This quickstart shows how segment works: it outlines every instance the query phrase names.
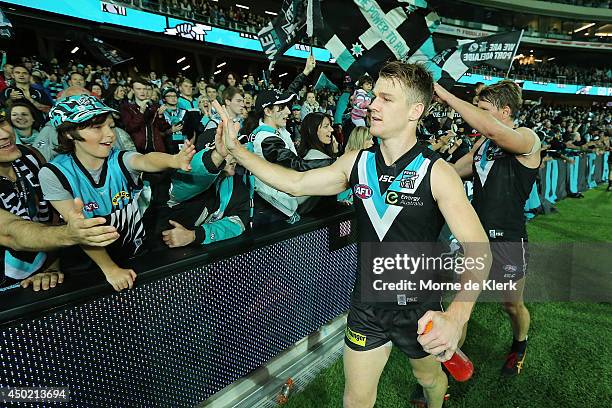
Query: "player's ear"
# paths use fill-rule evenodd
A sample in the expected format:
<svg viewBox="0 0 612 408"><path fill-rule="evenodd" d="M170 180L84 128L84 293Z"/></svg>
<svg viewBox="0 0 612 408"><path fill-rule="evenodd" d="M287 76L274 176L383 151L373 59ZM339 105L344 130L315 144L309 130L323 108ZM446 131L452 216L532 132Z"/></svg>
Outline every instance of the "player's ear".
<svg viewBox="0 0 612 408"><path fill-rule="evenodd" d="M424 109L424 104L420 102L418 102L412 104L409 111L409 117L410 121L418 121L421 117L423 115Z"/></svg>

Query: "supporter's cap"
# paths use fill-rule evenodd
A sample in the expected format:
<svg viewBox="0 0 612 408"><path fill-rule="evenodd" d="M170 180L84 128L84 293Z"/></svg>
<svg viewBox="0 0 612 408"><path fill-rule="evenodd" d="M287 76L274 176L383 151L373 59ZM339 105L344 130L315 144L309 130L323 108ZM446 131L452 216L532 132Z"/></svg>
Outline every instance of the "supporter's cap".
<svg viewBox="0 0 612 408"><path fill-rule="evenodd" d="M258 112L271 105L275 105L286 104L292 101L298 95L291 93L281 93L280 91L266 90L258 94L256 102L255 110Z"/></svg>
<svg viewBox="0 0 612 408"><path fill-rule="evenodd" d="M52 124L55 128L59 127L62 123L68 122L77 124L85 122L99 115L107 113L118 113L118 111L107 106L94 96L88 95L76 95L61 99L56 104L49 112L50 120Z"/></svg>
<svg viewBox="0 0 612 408"><path fill-rule="evenodd" d="M77 67L78 68L84 68L86 67L82 64L78 64Z"/></svg>
<svg viewBox="0 0 612 408"><path fill-rule="evenodd" d="M196 82L205 82L207 81L207 77L203 75L202 75L198 77Z"/></svg>
<svg viewBox="0 0 612 408"><path fill-rule="evenodd" d="M31 76L36 77L42 79L43 77L42 73L40 71L36 70L31 73Z"/></svg>
<svg viewBox="0 0 612 408"><path fill-rule="evenodd" d="M294 105L293 105L291 109L292 111L295 110L301 111L301 106L298 104Z"/></svg>
<svg viewBox="0 0 612 408"><path fill-rule="evenodd" d="M163 98L165 98L168 93L175 93L178 97L179 93L175 88L171 87L165 87L161 92L162 99Z"/></svg>

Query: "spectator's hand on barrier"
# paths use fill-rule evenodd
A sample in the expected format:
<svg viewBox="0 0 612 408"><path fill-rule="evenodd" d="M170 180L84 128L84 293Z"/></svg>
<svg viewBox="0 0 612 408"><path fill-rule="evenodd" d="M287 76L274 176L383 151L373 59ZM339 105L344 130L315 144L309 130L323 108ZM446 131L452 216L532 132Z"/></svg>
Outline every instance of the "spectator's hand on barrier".
<svg viewBox="0 0 612 408"><path fill-rule="evenodd" d="M195 153L195 147L193 143L189 140L185 140L183 147L180 152L174 155L175 163L174 169L180 169L186 171L191 171L191 161Z"/></svg>
<svg viewBox="0 0 612 408"><path fill-rule="evenodd" d="M180 224L172 220L169 220L169 224L175 228L168 230L162 231L162 238L164 242L167 246L171 248L182 247L190 244L196 239L195 232L186 228Z"/></svg>
<svg viewBox="0 0 612 408"><path fill-rule="evenodd" d="M446 312L428 311L418 320L417 340L422 346L424 351L435 356L437 361L442 362L449 360L455 352L458 347L458 343L461 337L463 327ZM423 334L427 325L431 320L433 327L427 334Z"/></svg>
<svg viewBox="0 0 612 408"><path fill-rule="evenodd" d="M240 126L240 123L234 123L230 118L229 114L224 106L221 106L217 100L213 101L213 106L220 116L223 122L218 126L222 126L223 140L224 145L228 152L232 152L232 150L236 149L241 145L237 138Z"/></svg>
<svg viewBox="0 0 612 408"><path fill-rule="evenodd" d="M310 55L307 59L306 64L304 69L303 74L307 76L315 69L316 65L316 61L313 55Z"/></svg>
<svg viewBox="0 0 612 408"><path fill-rule="evenodd" d="M58 284L63 283L64 278L64 274L57 270L53 269L49 269L44 272L39 273L29 277L21 281L21 287L25 289L31 285L34 291L46 290L50 288L54 288Z"/></svg>
<svg viewBox="0 0 612 408"><path fill-rule="evenodd" d="M81 245L99 247L107 246L119 238L119 235L115 227L104 225L107 219L100 217L85 219L83 212L83 201L79 198L75 198L73 207L66 217L68 235L73 245Z"/></svg>
<svg viewBox="0 0 612 408"><path fill-rule="evenodd" d="M133 289L133 284L136 278L136 274L133 270L120 268L120 267L116 265L111 268L103 271L105 275L107 280L113 287L117 292L121 292L124 289Z"/></svg>

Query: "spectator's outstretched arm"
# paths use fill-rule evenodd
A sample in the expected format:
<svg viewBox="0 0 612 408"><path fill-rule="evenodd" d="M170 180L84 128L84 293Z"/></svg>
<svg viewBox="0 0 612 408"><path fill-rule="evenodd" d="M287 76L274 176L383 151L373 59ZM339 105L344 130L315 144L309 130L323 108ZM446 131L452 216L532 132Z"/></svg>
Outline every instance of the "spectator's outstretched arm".
<svg viewBox="0 0 612 408"><path fill-rule="evenodd" d="M214 149L204 149L194 155L191 161L191 166L192 170L188 172L181 170L175 173L172 179L171 197L173 201L182 202L194 197L210 188L218 177L222 169L225 162L223 157Z"/></svg>
<svg viewBox="0 0 612 408"><path fill-rule="evenodd" d="M284 167L290 168L297 171L306 171L331 165L335 160L329 159L305 160L294 153L285 146L285 142L277 136L270 136L261 141L262 152L265 159L270 162L278 164Z"/></svg>
<svg viewBox="0 0 612 408"><path fill-rule="evenodd" d="M71 208L67 208L66 217L67 224L60 226L50 226L40 223L24 220L4 210L0 210L0 245L21 251L48 251L79 244L91 246L105 246L115 241L119 236L114 227L103 225L107 221L103 218L95 218L85 219L82 213L83 204L80 199L75 199Z"/></svg>
<svg viewBox="0 0 612 408"><path fill-rule="evenodd" d="M167 153L154 152L146 154L136 154L132 156L129 163L131 168L137 171L148 172L158 172L170 169L181 169L185 171L191 171L191 160L195 152L195 148L193 144L187 140L180 152L174 155L166 154Z"/></svg>
<svg viewBox="0 0 612 408"><path fill-rule="evenodd" d="M306 82L307 78L316 66L316 61L313 55L308 57L303 73L299 74L287 88L287 92L291 93L298 94L301 89Z"/></svg>

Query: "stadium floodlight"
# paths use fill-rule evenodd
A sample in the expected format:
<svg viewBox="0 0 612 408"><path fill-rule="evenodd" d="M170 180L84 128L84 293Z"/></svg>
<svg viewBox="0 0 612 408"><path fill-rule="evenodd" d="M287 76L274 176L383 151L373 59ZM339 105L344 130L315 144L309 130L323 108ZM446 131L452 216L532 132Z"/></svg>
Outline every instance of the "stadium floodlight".
<svg viewBox="0 0 612 408"><path fill-rule="evenodd" d="M71 54L75 54L79 49L79 47L77 46L73 48L71 52Z"/></svg>
<svg viewBox="0 0 612 408"><path fill-rule="evenodd" d="M534 59L535 62L542 62L542 59Z"/></svg>
<svg viewBox="0 0 612 408"><path fill-rule="evenodd" d="M286 72L284 73L279 75L279 78L283 77L289 74Z"/></svg>
<svg viewBox="0 0 612 408"><path fill-rule="evenodd" d="M574 29L574 33L576 33L589 28L595 25L595 23L591 23L584 25L585 26L579 28L575 30Z"/></svg>
<svg viewBox="0 0 612 408"><path fill-rule="evenodd" d="M177 60L177 64L179 64L187 59L185 58L187 57L183 57Z"/></svg>
<svg viewBox="0 0 612 408"><path fill-rule="evenodd" d="M247 6L239 4L235 4L236 7L241 8L248 10L250 8Z"/></svg>
<svg viewBox="0 0 612 408"><path fill-rule="evenodd" d="M547 61L551 61L556 59L556 57L550 57L552 58L548 58Z"/></svg>
<svg viewBox="0 0 612 408"><path fill-rule="evenodd" d="M522 53L517 55L514 57L514 60L519 59L524 57L524 53L523 55Z"/></svg>
<svg viewBox="0 0 612 408"><path fill-rule="evenodd" d="M267 11L266 9L265 14L266 14L274 16L277 16L278 14L278 13L270 11Z"/></svg>
<svg viewBox="0 0 612 408"><path fill-rule="evenodd" d="M227 63L225 62L223 62L219 64L218 63L217 68L220 68L226 65Z"/></svg>
<svg viewBox="0 0 612 408"><path fill-rule="evenodd" d="M190 65L188 65L182 68L180 69L183 71L184 71L190 68Z"/></svg>
<svg viewBox="0 0 612 408"><path fill-rule="evenodd" d="M218 69L220 70L215 71L213 75L216 75L222 72L222 70Z"/></svg>

